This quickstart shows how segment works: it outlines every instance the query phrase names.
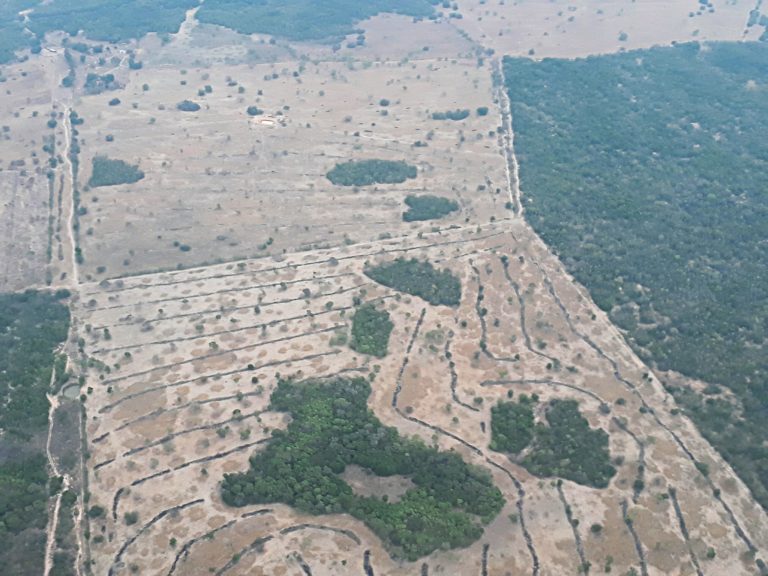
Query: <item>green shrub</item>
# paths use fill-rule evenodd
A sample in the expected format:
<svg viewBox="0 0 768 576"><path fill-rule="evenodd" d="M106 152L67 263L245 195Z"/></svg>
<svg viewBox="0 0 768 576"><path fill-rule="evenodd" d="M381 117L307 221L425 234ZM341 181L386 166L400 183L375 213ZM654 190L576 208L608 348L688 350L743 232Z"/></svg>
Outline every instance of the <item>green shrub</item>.
<svg viewBox="0 0 768 576"><path fill-rule="evenodd" d="M200 105L192 101L188 100L184 100L176 105L177 109L184 112L195 112L200 110Z"/></svg>

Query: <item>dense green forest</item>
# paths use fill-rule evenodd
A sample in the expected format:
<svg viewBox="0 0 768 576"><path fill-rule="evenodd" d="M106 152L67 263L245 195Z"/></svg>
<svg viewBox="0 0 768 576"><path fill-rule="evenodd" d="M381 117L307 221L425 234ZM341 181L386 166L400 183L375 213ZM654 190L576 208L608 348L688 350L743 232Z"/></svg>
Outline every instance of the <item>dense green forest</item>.
<svg viewBox="0 0 768 576"><path fill-rule="evenodd" d="M490 448L496 451L517 454L527 447L533 439L534 431L534 409L536 402L525 395L521 395L518 402L500 402L491 409L491 439Z"/></svg>
<svg viewBox="0 0 768 576"><path fill-rule="evenodd" d="M13 60L15 51L30 47L39 51L40 41L48 31L61 30L73 35L82 30L89 39L111 42L120 42L142 37L152 31L160 34L177 32L185 17L186 11L199 5L199 0L3 0L0 4L0 63ZM246 34L261 33L285 37L292 40L335 41L357 31L355 24L383 12L397 13L418 18L435 17L434 5L439 4L439 0L327 0L319 3L312 0L207 0L196 15L201 22L221 25ZM27 26L32 34L26 33L18 12L33 7Z"/></svg>
<svg viewBox="0 0 768 576"><path fill-rule="evenodd" d="M388 161L375 160L350 161L337 165L327 173L327 177L333 184L345 186L363 186L381 183L402 183L417 176L417 168L402 161Z"/></svg>
<svg viewBox="0 0 768 576"><path fill-rule="evenodd" d="M352 330L352 336L349 346L354 350L361 353L381 357L386 356L390 334L394 326L387 311L377 309L373 303L366 303L357 308L353 317Z"/></svg>
<svg viewBox="0 0 768 576"><path fill-rule="evenodd" d="M47 423L48 403L45 395L49 388L54 348L66 338L69 324L69 309L57 301L56 296L45 292L30 292L19 294L0 294L0 403L4 407L0 414L0 428L7 433L27 436L45 427Z"/></svg>
<svg viewBox="0 0 768 576"><path fill-rule="evenodd" d="M364 273L378 283L402 292L417 296L434 305L458 306L461 299L461 282L448 270L440 270L433 267L429 262L410 259L399 258L393 261L365 268Z"/></svg>
<svg viewBox="0 0 768 576"><path fill-rule="evenodd" d="M408 195L405 199L405 203L408 207L407 211L403 213L403 220L407 222L428 220L441 218L451 213L459 210L459 206L457 202L449 199L432 195Z"/></svg>
<svg viewBox="0 0 768 576"><path fill-rule="evenodd" d="M433 4L437 4L438 0L368 0L364 2L357 0L327 0L320 2L309 0L261 0L257 2L250 0L206 0L198 14L198 18L201 22L221 25L246 34L261 33L285 37L294 40L336 40L355 31L355 23L383 12L398 13L415 17L428 17L434 14Z"/></svg>
<svg viewBox="0 0 768 576"><path fill-rule="evenodd" d="M89 39L113 42L126 41L135 38L139 38L150 32L165 33L172 33L178 30L185 17L185 11L198 5L198 0L54 0L37 5L30 17L29 28L40 36L51 30L63 30L74 35L81 29Z"/></svg>
<svg viewBox="0 0 768 576"><path fill-rule="evenodd" d="M622 329L641 357L663 370L671 369L732 390L740 402L735 407L714 394L705 396L679 389L672 390L699 427L741 475L762 505L768 507L768 430L763 423L768 406L768 282L764 281L768 264L768 139L768 45L753 43L711 44L704 49L696 43L572 61L505 59L504 69L514 113L516 146L529 221L598 303Z"/></svg>
<svg viewBox="0 0 768 576"><path fill-rule="evenodd" d="M609 436L603 429L591 429L588 422L580 413L575 400L551 400L546 407L546 423L534 424L534 410L538 398L521 395L518 402L508 401L498 403L491 411L491 423L492 437L490 446L492 450L516 455L530 446L530 450L524 456L521 462L524 467L537 476L564 478L580 484L600 488L606 487L616 471L611 464L608 444Z"/></svg>
<svg viewBox="0 0 768 576"><path fill-rule="evenodd" d="M49 488L45 457L40 446L41 438L45 436L49 405L46 396L50 388L55 348L66 339L69 323L69 311L54 294L32 291L19 294L0 294L0 402L3 406L0 417L0 564L4 575L42 574Z"/></svg>
<svg viewBox="0 0 768 576"><path fill-rule="evenodd" d="M104 156L95 156L92 161L92 174L88 183L90 187L99 187L116 185L134 183L144 178L144 173L135 165L128 164L121 160L115 159L110 159Z"/></svg>
<svg viewBox="0 0 768 576"><path fill-rule="evenodd" d="M37 4L41 0L3 0L0 4L0 64L13 60L15 51L28 47L33 46L33 40L25 35L22 21L18 13Z"/></svg>
<svg viewBox="0 0 768 576"><path fill-rule="evenodd" d="M327 381L280 381L271 397L271 410L291 413L292 420L285 431L276 429L268 446L251 457L249 472L225 475L222 485L222 496L227 505L238 506L260 503L282 502L310 514L348 513L365 522L382 540L393 555L413 561L438 549L464 547L478 539L483 531L482 525L493 519L503 507L504 499L487 472L469 465L456 453L439 451L418 440L401 437L395 428L384 426L366 405L372 388L365 378ZM389 502L385 497L358 497L340 476L348 465L359 465L377 476L404 475L416 484L397 502Z"/></svg>

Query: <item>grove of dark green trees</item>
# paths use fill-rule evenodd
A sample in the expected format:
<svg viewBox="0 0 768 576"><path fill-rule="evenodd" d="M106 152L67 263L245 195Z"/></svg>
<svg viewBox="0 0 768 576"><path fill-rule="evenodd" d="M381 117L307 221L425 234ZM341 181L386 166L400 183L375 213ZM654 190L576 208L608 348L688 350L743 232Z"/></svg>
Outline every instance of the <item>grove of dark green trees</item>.
<svg viewBox="0 0 768 576"><path fill-rule="evenodd" d="M461 299L461 282L448 270L440 270L433 267L429 262L412 259L399 258L390 262L386 262L375 266L367 266L364 271L366 275L378 283L402 292L419 297L431 304L435 305L458 306Z"/></svg>
<svg viewBox="0 0 768 576"><path fill-rule="evenodd" d="M46 460L41 448L46 432L49 405L46 395L51 389L53 366L57 364L57 377L54 383L64 381L64 364L55 360L55 348L66 339L69 326L69 310L60 300L69 294L28 291L24 293L0 294L0 404L4 407L0 412L0 565L2 574L21 575L42 573L49 492L58 489L60 482L49 482Z"/></svg>
<svg viewBox="0 0 768 576"><path fill-rule="evenodd" d="M504 499L486 471L467 464L458 454L429 447L419 440L401 437L395 428L384 426L366 405L371 389L366 378L340 379L329 381L280 381L271 397L271 410L290 413L292 419L286 430L274 430L268 447L252 455L248 472L225 475L221 488L224 501L231 506L280 502L290 505L305 513L314 514L348 513L361 520L380 537L392 555L413 561L436 550L466 547L482 535L484 525L493 519L503 507ZM398 502L390 502L384 497L357 496L341 476L348 465L357 465L377 476L401 475L410 478L414 485Z"/></svg>
<svg viewBox="0 0 768 576"><path fill-rule="evenodd" d="M390 335L394 326L390 319L389 313L385 310L377 309L373 303L366 303L357 308L352 320L351 339L349 345L354 351L379 357L386 357Z"/></svg>
<svg viewBox="0 0 768 576"><path fill-rule="evenodd" d="M673 370L717 386L730 388L737 402L731 403L721 396L674 387L670 389L701 430L743 478L762 505L768 508L768 428L763 424L768 407L768 248L768 196L766 192L768 168L768 101L762 88L768 81L768 45L756 43L691 44L575 60L505 59L504 69L513 108L516 146L529 221L596 301L625 332L629 342L643 359L663 371Z"/></svg>
<svg viewBox="0 0 768 576"><path fill-rule="evenodd" d="M417 168L402 161L390 161L374 159L370 160L352 161L338 164L328 172L327 177L333 184L343 186L364 186L376 184L391 184L404 182L417 176Z"/></svg>
<svg viewBox="0 0 768 576"><path fill-rule="evenodd" d="M245 34L264 33L283 37L294 40L310 40L315 41L338 40L356 31L355 24L382 12L391 12L416 17L431 17L434 13L433 4L438 4L438 0L368 0L364 2L357 0L327 0L320 2L309 0L261 0L257 2L250 0L208 0L202 6L197 18L202 22L221 25Z"/></svg>
<svg viewBox="0 0 768 576"><path fill-rule="evenodd" d="M405 199L405 203L408 207L407 211L403 213L403 220L407 222L428 220L441 218L451 213L459 210L459 206L457 202L447 198L431 195L408 195Z"/></svg>
<svg viewBox="0 0 768 576"><path fill-rule="evenodd" d="M580 414L578 401L572 400L551 400L546 406L545 417L546 423L534 424L534 409L538 401L536 397L521 396L517 402L511 401L499 402L491 411L491 449L516 455L530 447L520 462L530 473L543 477L559 477L584 485L599 488L605 488L616 472L615 468L611 465L608 434L602 429L592 429L586 419Z"/></svg>
<svg viewBox="0 0 768 576"><path fill-rule="evenodd" d="M104 156L95 156L92 161L92 174L88 183L90 187L100 187L134 183L144 178L144 172L139 169L137 165L131 165L119 159L110 159Z"/></svg>

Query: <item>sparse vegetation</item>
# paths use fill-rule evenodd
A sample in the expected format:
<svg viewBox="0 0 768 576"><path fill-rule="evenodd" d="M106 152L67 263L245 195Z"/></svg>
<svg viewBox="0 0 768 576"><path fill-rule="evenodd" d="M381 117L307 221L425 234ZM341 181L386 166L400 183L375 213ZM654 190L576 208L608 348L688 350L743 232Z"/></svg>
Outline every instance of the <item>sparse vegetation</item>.
<svg viewBox="0 0 768 576"><path fill-rule="evenodd" d="M409 260L401 258L393 261L375 266L370 266L365 269L365 274L376 282L402 292L417 296L434 305L458 306L461 299L461 282L448 270L439 270L435 268L428 262L411 259Z"/></svg>

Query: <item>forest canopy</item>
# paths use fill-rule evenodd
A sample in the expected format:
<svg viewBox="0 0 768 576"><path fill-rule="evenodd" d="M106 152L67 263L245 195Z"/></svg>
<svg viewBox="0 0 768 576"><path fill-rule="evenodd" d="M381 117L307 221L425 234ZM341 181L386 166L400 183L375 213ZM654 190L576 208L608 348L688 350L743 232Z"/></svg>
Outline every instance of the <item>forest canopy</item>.
<svg viewBox="0 0 768 576"><path fill-rule="evenodd" d="M401 437L395 428L384 426L366 405L372 388L365 378L341 379L330 381L280 381L271 398L271 410L290 413L292 420L285 431L275 430L267 447L250 458L250 470L244 473L226 474L222 486L222 498L230 506L280 502L293 506L302 512L312 514L348 513L364 522L380 537L392 555L413 561L438 549L466 547L482 535L483 527L499 513L504 503L501 493L493 484L489 473L466 463L458 454L429 447L419 440ZM397 502L388 502L386 498L357 496L341 476L346 467L355 464L378 476L406 475L415 485Z"/></svg>
<svg viewBox="0 0 768 576"><path fill-rule="evenodd" d="M53 294L46 292L29 291L24 293L0 294L0 401L4 409L0 412L0 539L0 563L4 574L38 574L43 572L45 537L44 529L47 522L49 485L46 459L41 448L48 421L49 402L46 395L50 390L52 371L57 364L57 381L64 381L64 364L56 361L55 348L67 338L69 326L69 310L60 300L66 293Z"/></svg>
<svg viewBox="0 0 768 576"><path fill-rule="evenodd" d="M198 19L202 22L224 26L245 34L261 33L284 37L293 40L337 40L356 31L355 23L383 12L388 12L423 18L433 16L435 0L365 0L327 0L320 2L309 0L263 0L256 2L249 0L206 0L198 13Z"/></svg>
<svg viewBox="0 0 768 576"><path fill-rule="evenodd" d="M596 301L624 331L639 356L662 371L671 370L731 389L738 400L736 406L680 388L671 388L702 431L744 479L763 506L768 508L768 432L763 419L768 407L768 283L762 280L768 267L768 196L765 192L768 151L768 99L763 88L768 80L768 45L756 43L709 44L706 50L695 44L575 60L505 59L504 70L513 109L516 146L529 221Z"/></svg>

